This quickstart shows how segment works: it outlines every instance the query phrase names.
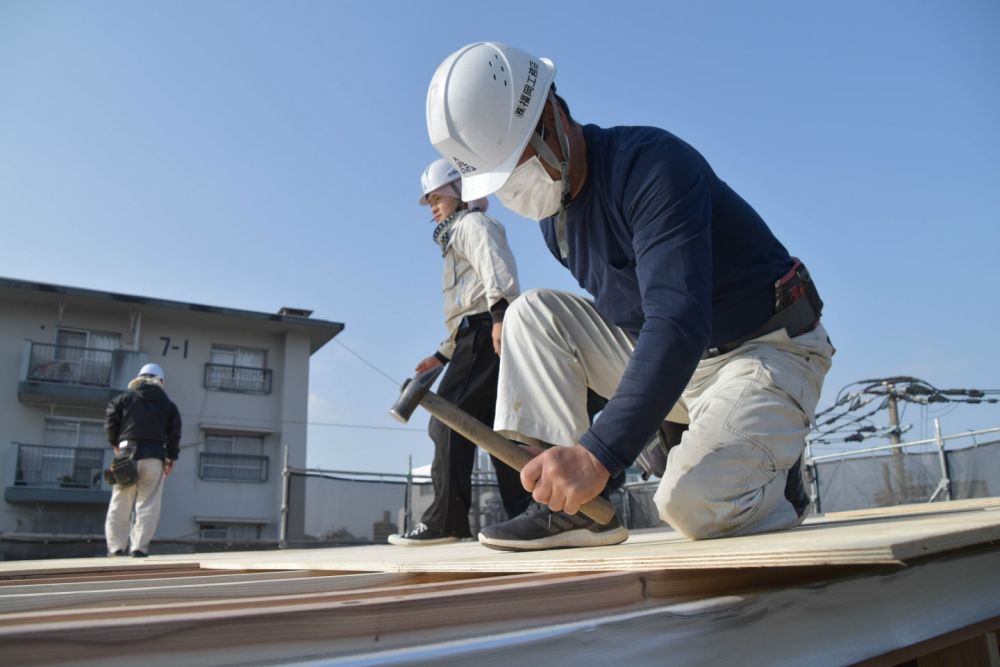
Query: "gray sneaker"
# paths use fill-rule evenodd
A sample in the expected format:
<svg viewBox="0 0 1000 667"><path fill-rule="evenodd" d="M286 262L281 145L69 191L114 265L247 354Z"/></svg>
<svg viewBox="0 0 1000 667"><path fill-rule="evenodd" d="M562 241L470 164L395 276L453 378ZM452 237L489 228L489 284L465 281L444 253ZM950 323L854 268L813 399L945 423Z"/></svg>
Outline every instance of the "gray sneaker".
<svg viewBox="0 0 1000 667"><path fill-rule="evenodd" d="M412 530L402 534L393 534L388 536L388 543L399 546L421 546L457 542L460 538L455 535L442 532L431 528L421 522L416 525Z"/></svg>
<svg viewBox="0 0 1000 667"><path fill-rule="evenodd" d="M603 526L582 514L571 515L564 512L554 512L547 507L534 504L523 514L503 523L487 526L480 531L478 538L480 543L492 549L507 551L527 551L562 548L605 546L618 544L628 539L628 533L615 516L608 525Z"/></svg>

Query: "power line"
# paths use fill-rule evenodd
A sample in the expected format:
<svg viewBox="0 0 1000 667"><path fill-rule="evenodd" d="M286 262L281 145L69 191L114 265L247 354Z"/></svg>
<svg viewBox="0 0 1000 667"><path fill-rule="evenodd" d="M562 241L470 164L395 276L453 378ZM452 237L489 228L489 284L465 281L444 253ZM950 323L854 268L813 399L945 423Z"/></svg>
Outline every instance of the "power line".
<svg viewBox="0 0 1000 667"><path fill-rule="evenodd" d="M338 339L334 337L333 341L341 346L346 350L375 371L392 382L395 387L400 387L402 383L397 380L355 351Z"/></svg>
<svg viewBox="0 0 1000 667"><path fill-rule="evenodd" d="M871 438L887 437L896 442L900 434L909 428L900 428L899 419L891 408L899 402L903 403L903 415L909 402L920 405L922 416L931 407L938 404L943 408L943 415L951 412L961 404L1000 404L1000 390L960 388L942 389L924 380L910 376L894 376L883 378L871 378L853 382L841 388L833 405L816 413L816 426L810 438L812 444L827 445L837 442L859 442ZM888 428L878 428L870 423L872 417L884 409L889 409ZM880 401L879 406L858 415L860 410L876 401Z"/></svg>
<svg viewBox="0 0 1000 667"><path fill-rule="evenodd" d="M403 426L385 426L338 422L320 422L305 420L253 418L243 417L235 419L229 416L213 415L199 415L199 419L213 419L226 420L226 425L234 426L243 423L278 424L296 424L300 425L373 430L414 432L424 433L425 429L407 427Z"/></svg>

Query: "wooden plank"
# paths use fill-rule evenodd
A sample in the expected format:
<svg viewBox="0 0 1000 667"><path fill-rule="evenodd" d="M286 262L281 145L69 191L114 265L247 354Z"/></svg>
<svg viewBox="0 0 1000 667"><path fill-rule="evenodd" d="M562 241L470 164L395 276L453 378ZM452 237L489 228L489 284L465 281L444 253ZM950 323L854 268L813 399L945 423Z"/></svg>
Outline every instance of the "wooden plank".
<svg viewBox="0 0 1000 667"><path fill-rule="evenodd" d="M478 586L438 584L418 593L387 590L361 598L342 595L306 601L270 600L261 604L233 603L202 603L158 609L153 606L139 609L67 612L39 615L26 614L0 627L0 646L7 664L62 662L97 653L103 658L163 654L178 650L193 651L240 647L251 657L256 646L296 644L300 642L324 642L353 637L376 638L385 633L415 632L440 627L478 626L508 620L563 616L636 604L644 600L641 576L635 573L601 573L575 576L527 575L500 584L491 579Z"/></svg>
<svg viewBox="0 0 1000 667"><path fill-rule="evenodd" d="M82 569L77 572L64 572L50 573L43 570L37 570L21 573L14 571L9 571L0 578L0 589L6 586L19 586L27 582L43 580L47 583L68 583L80 581L124 581L130 579L148 579L157 577L172 576L196 577L210 574L196 564L182 567L174 567L170 565L158 565L142 568L124 568L118 571L104 572L92 572Z"/></svg>
<svg viewBox="0 0 1000 667"><path fill-rule="evenodd" d="M459 593L466 594L482 589L492 589L498 586L518 587L531 583L545 584L587 575L579 575L572 573L511 575L507 577L462 577L430 583L362 587L316 593L274 594L235 600L211 599L137 605L126 609L108 608L57 609L0 615L0 628L18 627L23 625L98 619L125 620L141 614L147 618L193 613L203 614L210 612L231 613L255 608L260 609L278 607L286 608L294 606L369 601L384 598L400 599L412 595ZM378 579L381 575L361 575Z"/></svg>
<svg viewBox="0 0 1000 667"><path fill-rule="evenodd" d="M238 599L257 599L269 595L279 595L283 598L303 594L317 595L324 592L365 590L382 587L414 586L436 581L459 581L472 578L483 578L483 574L450 575L446 578L442 575L379 573L373 574L336 575L265 579L257 578L232 582L205 582L203 577L161 581L157 585L126 588L107 586L101 589L59 591L43 590L46 586L27 587L15 593L4 592L0 597L0 617L36 610L58 610L85 607L90 610L108 607L141 606L164 604L181 601L218 601Z"/></svg>
<svg viewBox="0 0 1000 667"><path fill-rule="evenodd" d="M104 590L110 587L121 590L154 586L186 585L196 578L199 583L219 583L249 581L260 581L301 577L322 576L326 574L307 570L273 571L246 573L235 572L222 574L218 571L210 570L197 570L197 575L154 576L145 578L115 579L105 579L64 582L43 577L11 582L0 588L0 599L7 595L48 591L59 592Z"/></svg>
<svg viewBox="0 0 1000 667"><path fill-rule="evenodd" d="M14 578L36 576L48 577L58 574L68 576L91 575L97 576L104 573L113 577L139 571L174 569L179 570L184 569L196 571L200 568L200 559L192 560L189 555L184 557L148 558L58 558L50 560L24 560L0 561L0 581L6 581Z"/></svg>

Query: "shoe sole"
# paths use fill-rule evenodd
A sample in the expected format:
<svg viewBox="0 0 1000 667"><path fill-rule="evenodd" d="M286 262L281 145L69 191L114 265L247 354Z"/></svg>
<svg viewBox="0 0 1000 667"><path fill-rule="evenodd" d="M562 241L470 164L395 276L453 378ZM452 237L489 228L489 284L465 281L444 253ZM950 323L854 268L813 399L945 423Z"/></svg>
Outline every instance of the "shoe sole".
<svg viewBox="0 0 1000 667"><path fill-rule="evenodd" d="M395 535L390 535L388 538L388 544L399 546L428 546L440 544L451 543L461 541L456 537L447 537L431 539L417 540L408 539Z"/></svg>
<svg viewBox="0 0 1000 667"><path fill-rule="evenodd" d="M620 526L614 529L599 532L583 529L568 531L540 539L534 540L507 540L495 538L490 538L480 533L478 537L480 543L489 548L501 551L531 551L551 549L576 548L602 546L609 546L622 543L628 538L628 532L626 528Z"/></svg>

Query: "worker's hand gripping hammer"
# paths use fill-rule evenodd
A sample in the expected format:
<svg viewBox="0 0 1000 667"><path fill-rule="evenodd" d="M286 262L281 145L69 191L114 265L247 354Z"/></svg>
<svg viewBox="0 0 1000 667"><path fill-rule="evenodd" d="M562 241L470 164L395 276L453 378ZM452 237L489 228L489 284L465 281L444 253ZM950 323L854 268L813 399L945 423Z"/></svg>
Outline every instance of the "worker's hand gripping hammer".
<svg viewBox="0 0 1000 667"><path fill-rule="evenodd" d="M430 388L444 367L438 366L416 374L403 385L400 397L390 410L390 414L400 422L406 423L418 405L422 405L430 414L452 429L519 472L533 456L513 442L497 433L453 404L431 392ZM599 496L581 505L580 512L602 525L608 524L614 516L614 507L603 497Z"/></svg>

